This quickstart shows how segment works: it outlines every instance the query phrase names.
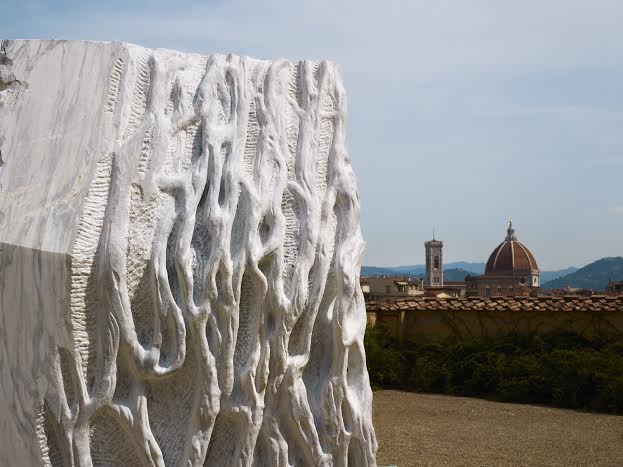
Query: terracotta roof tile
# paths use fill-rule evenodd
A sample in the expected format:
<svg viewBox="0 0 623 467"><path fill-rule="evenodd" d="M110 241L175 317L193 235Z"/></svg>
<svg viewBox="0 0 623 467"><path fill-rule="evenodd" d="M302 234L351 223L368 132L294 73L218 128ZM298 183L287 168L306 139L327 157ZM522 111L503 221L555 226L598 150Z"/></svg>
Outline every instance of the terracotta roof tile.
<svg viewBox="0 0 623 467"><path fill-rule="evenodd" d="M516 297L512 298L502 297L493 299L487 298L446 298L424 297L388 303L381 303L371 302L366 304L367 311L409 311L442 310L463 311L475 309L482 311L537 311L541 312L560 311L580 311L603 312L610 311L623 312L623 297L599 297L593 298L569 297Z"/></svg>

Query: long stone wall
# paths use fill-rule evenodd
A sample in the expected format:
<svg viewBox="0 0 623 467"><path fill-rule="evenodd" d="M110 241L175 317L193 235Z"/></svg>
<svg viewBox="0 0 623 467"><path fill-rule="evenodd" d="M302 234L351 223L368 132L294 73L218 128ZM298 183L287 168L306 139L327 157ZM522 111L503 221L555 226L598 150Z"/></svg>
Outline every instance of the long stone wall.
<svg viewBox="0 0 623 467"><path fill-rule="evenodd" d="M623 338L623 297L595 297L589 298L561 297L519 298L455 299L421 298L390 303L371 303L367 305L368 327L384 326L402 341L429 342L477 337L494 337L515 333L545 333L565 331L574 332L589 338Z"/></svg>

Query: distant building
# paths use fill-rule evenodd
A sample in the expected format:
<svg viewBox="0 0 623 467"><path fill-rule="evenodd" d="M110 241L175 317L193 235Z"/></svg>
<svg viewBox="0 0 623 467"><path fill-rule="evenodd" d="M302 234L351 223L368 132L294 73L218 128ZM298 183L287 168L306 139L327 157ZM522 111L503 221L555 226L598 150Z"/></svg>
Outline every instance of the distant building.
<svg viewBox="0 0 623 467"><path fill-rule="evenodd" d="M425 243L425 256L426 270L424 283L425 287L443 287L443 260L442 256L443 242L434 239Z"/></svg>
<svg viewBox="0 0 623 467"><path fill-rule="evenodd" d="M623 281L616 282L610 281L609 281L606 289L606 293L609 295L623 295Z"/></svg>
<svg viewBox="0 0 623 467"><path fill-rule="evenodd" d="M443 287L439 288L425 288L425 295L428 296L440 298L457 298L464 297L466 290L466 286L465 282L457 281L444 281Z"/></svg>
<svg viewBox="0 0 623 467"><path fill-rule="evenodd" d="M409 277L383 276L365 278L361 280L361 285L366 301L387 302L416 296L424 294L421 279L413 279Z"/></svg>
<svg viewBox="0 0 623 467"><path fill-rule="evenodd" d="M594 290L590 289L580 288L568 286L562 287L564 288L541 290L539 293L540 296L566 297L570 297L574 296L578 297L590 297L594 295L599 295Z"/></svg>
<svg viewBox="0 0 623 467"><path fill-rule="evenodd" d="M484 275L466 276L466 296L471 297L490 297L535 295L538 291L540 286L539 279L539 272L536 260L528 248L518 241L511 221L510 220L505 240L494 249L487 262Z"/></svg>
<svg viewBox="0 0 623 467"><path fill-rule="evenodd" d="M443 242L433 238L432 240L425 242L425 253L426 267L424 283L424 295L431 297L445 298L452 297L463 297L465 294L465 283L456 281L448 282L444 282L443 265Z"/></svg>

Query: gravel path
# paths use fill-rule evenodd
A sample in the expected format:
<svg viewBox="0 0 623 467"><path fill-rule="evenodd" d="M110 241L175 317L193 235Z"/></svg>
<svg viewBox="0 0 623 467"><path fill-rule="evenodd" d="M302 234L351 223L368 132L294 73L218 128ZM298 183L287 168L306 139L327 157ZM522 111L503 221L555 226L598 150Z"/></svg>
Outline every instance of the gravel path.
<svg viewBox="0 0 623 467"><path fill-rule="evenodd" d="M435 395L427 395L395 391L376 391L374 395L373 416L379 447L377 457L379 467L393 465L401 467L422 466L623 466L623 416L603 415L525 405L492 402L476 399Z"/></svg>

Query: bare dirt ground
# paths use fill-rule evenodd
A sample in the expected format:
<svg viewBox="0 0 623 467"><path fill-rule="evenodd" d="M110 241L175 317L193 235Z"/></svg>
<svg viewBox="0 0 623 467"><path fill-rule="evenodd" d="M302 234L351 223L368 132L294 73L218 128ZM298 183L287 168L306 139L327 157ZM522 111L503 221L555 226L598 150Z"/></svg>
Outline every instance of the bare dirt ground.
<svg viewBox="0 0 623 467"><path fill-rule="evenodd" d="M604 415L526 405L499 403L476 399L435 395L426 395L395 391L375 391L374 395L373 418L379 447L377 456L378 466L397 465L401 467L422 466L623 466L623 416Z"/></svg>

